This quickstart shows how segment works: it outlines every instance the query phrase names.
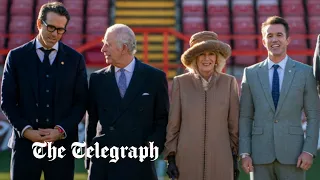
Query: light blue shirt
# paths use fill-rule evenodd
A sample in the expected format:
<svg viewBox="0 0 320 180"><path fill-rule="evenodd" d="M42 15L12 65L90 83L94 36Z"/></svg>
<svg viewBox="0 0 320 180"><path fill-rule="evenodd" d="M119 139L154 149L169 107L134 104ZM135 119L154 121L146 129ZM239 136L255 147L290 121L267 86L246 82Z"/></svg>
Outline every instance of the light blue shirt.
<svg viewBox="0 0 320 180"><path fill-rule="evenodd" d="M36 52L41 62L43 62L44 58L44 52L41 50L39 49L42 47L45 49L47 48L43 47L42 45L36 37ZM53 63L58 51L59 45L58 41L52 48L53 49L54 49L49 55L49 60L51 65Z"/></svg>
<svg viewBox="0 0 320 180"><path fill-rule="evenodd" d="M135 65L135 58L133 58L133 59L130 64L129 64L123 69L125 69L124 73L125 71L126 81L126 87L128 87L133 74L134 69ZM119 78L121 74L120 69L121 68L115 67L115 75L117 84L119 84Z"/></svg>
<svg viewBox="0 0 320 180"><path fill-rule="evenodd" d="M279 67L277 70L279 77L279 84L280 88L279 90L281 93L281 89L284 76L285 68L288 58L287 54L286 57L278 63ZM268 58L267 60L268 64L268 73L269 77L270 93L272 90L272 82L273 78L274 68L272 67L275 63Z"/></svg>

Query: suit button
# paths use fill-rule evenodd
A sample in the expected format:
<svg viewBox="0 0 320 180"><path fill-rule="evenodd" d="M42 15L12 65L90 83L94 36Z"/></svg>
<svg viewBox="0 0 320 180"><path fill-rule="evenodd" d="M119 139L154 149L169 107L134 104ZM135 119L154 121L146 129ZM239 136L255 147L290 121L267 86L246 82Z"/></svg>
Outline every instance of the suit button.
<svg viewBox="0 0 320 180"><path fill-rule="evenodd" d="M276 120L273 122L278 123L278 120Z"/></svg>
<svg viewBox="0 0 320 180"><path fill-rule="evenodd" d="M35 123L38 123L38 119L34 120L37 122Z"/></svg>
<svg viewBox="0 0 320 180"><path fill-rule="evenodd" d="M142 107L140 107L139 110L141 112L145 109Z"/></svg>
<svg viewBox="0 0 320 180"><path fill-rule="evenodd" d="M50 108L48 107L50 107L48 103L46 107Z"/></svg>
<svg viewBox="0 0 320 180"><path fill-rule="evenodd" d="M111 131L115 130L116 129L112 126L110 126L109 129Z"/></svg>
<svg viewBox="0 0 320 180"><path fill-rule="evenodd" d="M49 119L47 117L46 122L49 122Z"/></svg>
<svg viewBox="0 0 320 180"><path fill-rule="evenodd" d="M37 108L38 107L38 103L36 103Z"/></svg>

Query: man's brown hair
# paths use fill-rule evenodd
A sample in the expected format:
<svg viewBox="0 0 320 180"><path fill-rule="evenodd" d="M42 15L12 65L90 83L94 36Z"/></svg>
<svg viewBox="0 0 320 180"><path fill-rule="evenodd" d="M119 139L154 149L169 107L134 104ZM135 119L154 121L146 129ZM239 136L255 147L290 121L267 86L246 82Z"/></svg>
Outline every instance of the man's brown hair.
<svg viewBox="0 0 320 180"><path fill-rule="evenodd" d="M286 37L287 39L289 36L289 26L287 22L284 18L277 16L272 16L270 17L265 21L262 23L261 28L261 32L263 36L263 34L264 28L269 25L277 24L281 24L283 25L285 29Z"/></svg>

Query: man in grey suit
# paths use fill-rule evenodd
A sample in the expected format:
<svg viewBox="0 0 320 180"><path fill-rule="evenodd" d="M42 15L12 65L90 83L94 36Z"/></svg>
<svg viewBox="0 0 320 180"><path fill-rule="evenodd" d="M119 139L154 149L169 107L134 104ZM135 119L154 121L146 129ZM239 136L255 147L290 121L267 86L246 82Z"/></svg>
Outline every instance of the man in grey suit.
<svg viewBox="0 0 320 180"><path fill-rule="evenodd" d="M288 44L290 43L288 23L282 18L277 16L273 16L268 18L262 25L261 29L263 44L268 51L268 58L264 61L251 66L244 69L244 73L242 83L239 126L240 146L239 152L242 159L242 167L245 172L253 171L256 180L305 180L305 171L310 168L317 151L317 146L319 130L320 104L316 88L316 83L311 67L291 59L286 53ZM306 114L307 122L306 138L304 138L304 133L301 124L301 114L303 110Z"/></svg>
<svg viewBox="0 0 320 180"><path fill-rule="evenodd" d="M320 33L317 38L317 41L314 53L313 60L313 66L314 74L316 79L318 91L320 94L320 85L319 87L320 83Z"/></svg>

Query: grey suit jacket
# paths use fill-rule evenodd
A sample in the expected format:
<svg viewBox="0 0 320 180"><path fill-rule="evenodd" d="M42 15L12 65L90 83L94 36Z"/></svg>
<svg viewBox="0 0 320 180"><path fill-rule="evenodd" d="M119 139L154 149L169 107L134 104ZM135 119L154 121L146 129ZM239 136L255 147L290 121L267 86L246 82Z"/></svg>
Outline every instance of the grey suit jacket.
<svg viewBox="0 0 320 180"><path fill-rule="evenodd" d="M317 94L315 78L311 67L288 58L285 71L277 109L275 110L271 93L271 88L269 84L268 69L267 60L244 69L242 84L240 103L239 136L240 136L239 153L250 153L254 164L267 164L272 162L276 159L283 164L296 164L299 156L301 152L305 151L316 155L319 132L320 107L319 98ZM301 124L301 114L303 110L307 117L307 124L306 138L304 138L304 133Z"/></svg>

